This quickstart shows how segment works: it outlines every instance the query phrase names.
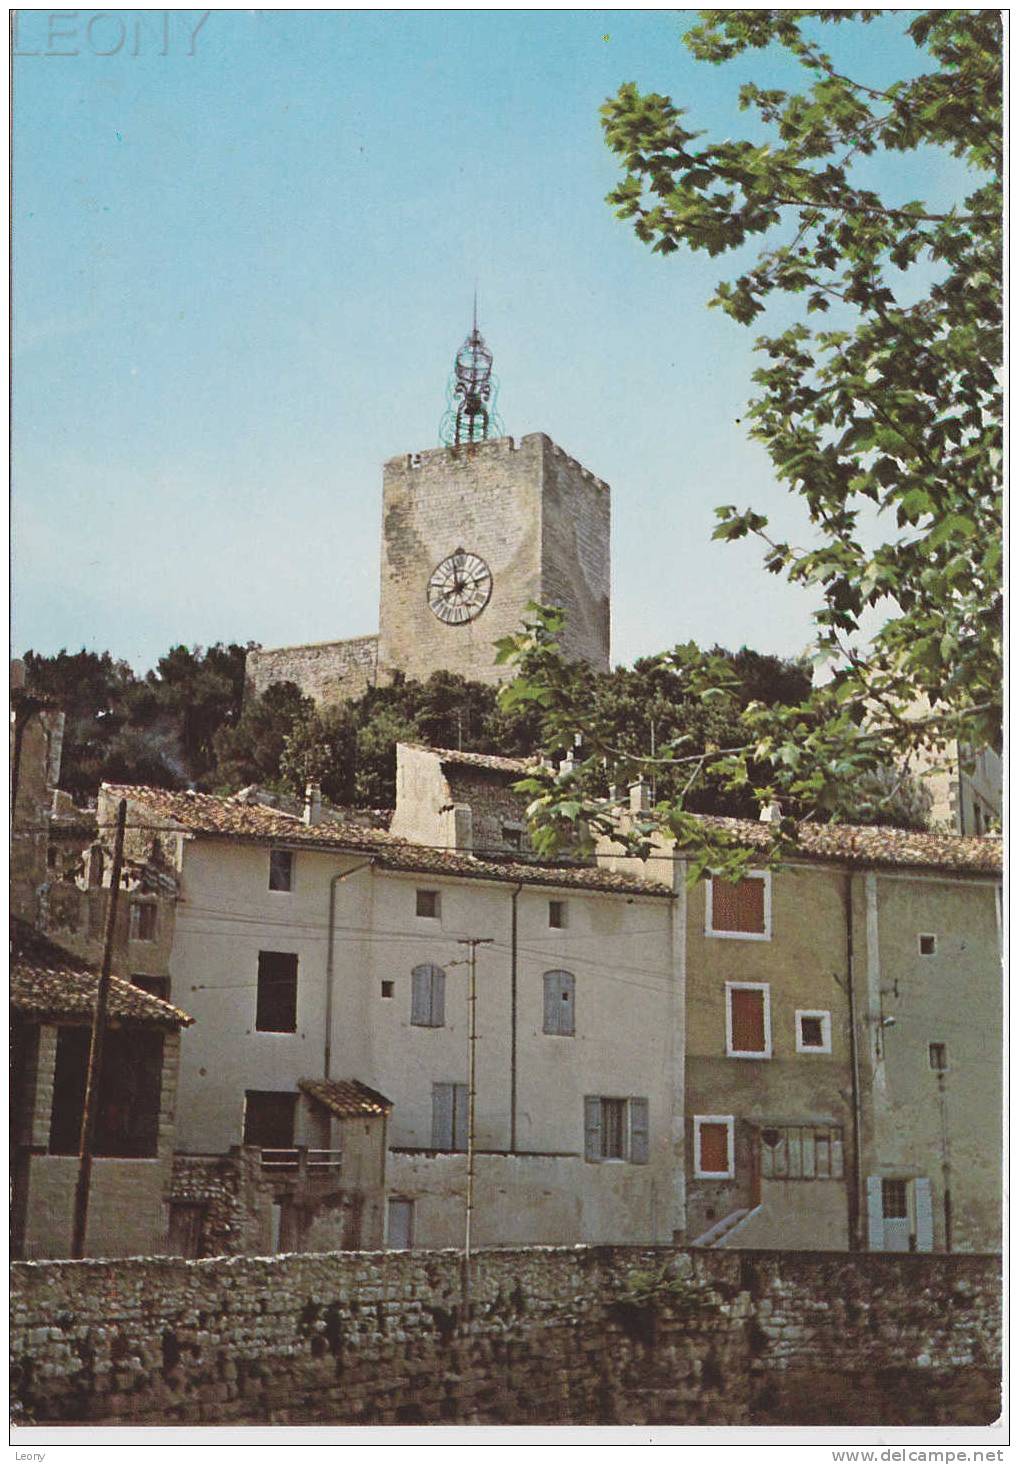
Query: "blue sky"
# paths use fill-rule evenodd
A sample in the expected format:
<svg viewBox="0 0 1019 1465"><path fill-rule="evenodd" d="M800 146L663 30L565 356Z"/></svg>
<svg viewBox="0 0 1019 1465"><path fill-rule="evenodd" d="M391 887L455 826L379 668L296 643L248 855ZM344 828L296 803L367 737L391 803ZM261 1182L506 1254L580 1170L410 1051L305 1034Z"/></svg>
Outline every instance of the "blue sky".
<svg viewBox="0 0 1019 1465"><path fill-rule="evenodd" d="M360 635L377 629L381 463L393 454L435 446L451 359L467 328L475 280L508 433L544 431L613 486L613 657L622 662L687 639L794 654L810 640L810 597L765 574L753 546L710 544L716 504L755 504L791 533L800 519L738 423L750 390L753 333L704 308L731 261L651 254L603 201L619 172L601 137L598 106L626 80L670 94L704 128L738 137L749 125L733 101L740 80L789 81L781 63L760 54L720 69L693 61L679 37L692 18L672 11L362 12L230 11L196 12L73 12L49 35L49 12L22 12L14 67L15 327L13 650L107 649L143 670L172 644L256 640L268 645ZM860 79L880 86L916 63L900 11L867 28L839 27L831 49ZM952 182L952 164L908 160L878 168L876 182L934 198Z"/></svg>

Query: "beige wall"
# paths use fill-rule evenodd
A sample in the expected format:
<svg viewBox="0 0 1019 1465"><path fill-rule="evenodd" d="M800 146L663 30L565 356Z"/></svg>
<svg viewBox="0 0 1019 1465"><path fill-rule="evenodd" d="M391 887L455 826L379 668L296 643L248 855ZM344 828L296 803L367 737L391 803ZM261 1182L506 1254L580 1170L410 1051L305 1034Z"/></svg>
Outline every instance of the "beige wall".
<svg viewBox="0 0 1019 1465"><path fill-rule="evenodd" d="M996 886L992 881L878 874L862 878L867 913L866 964L867 1029L860 1047L865 1061L864 1174L898 1177L926 1176L931 1182L935 1249L945 1248L945 1189L951 1192L952 1250L976 1251L1000 1248L1002 987ZM929 1044L947 1043L949 1068L942 1077L930 1067ZM920 955L919 934L935 935L935 955Z"/></svg>
<svg viewBox="0 0 1019 1465"><path fill-rule="evenodd" d="M653 1174L660 1239L670 1239L679 1219L681 1132L673 1118L682 1059L670 900L525 887L518 897L517 1149L582 1157L584 1095L649 1098L651 1159L649 1167L608 1166ZM395 1147L431 1147L432 1083L467 1081L467 979L461 935L494 938L478 955L478 1148L508 1150L511 1140L511 885L363 870L337 885L332 1077L359 1078L394 1101L388 1140ZM245 1088L293 1089L298 1079L323 1074L329 876L360 863L355 859L300 850L295 856L293 893L268 892L268 848L197 841L187 848L172 964L173 996L197 1019L184 1041L178 1133L182 1150L222 1152L240 1140ZM272 1035L254 1030L258 950L294 950L299 957L297 1033ZM543 972L563 967L576 976L577 1034L571 1038L543 1034ZM444 1028L411 1025L411 969L430 961L447 969ZM436 921L415 915L415 889L438 889L442 915ZM569 925L560 931L548 927L548 899L566 899ZM592 1186L605 1187L598 1166L578 1162L574 1171ZM394 996L382 997L382 981L393 982ZM585 1239L571 1231L559 1240Z"/></svg>
<svg viewBox="0 0 1019 1465"><path fill-rule="evenodd" d="M178 1032L165 1032L157 1153L152 1159L118 1159L97 1156L93 1159L85 1256L130 1256L164 1252L167 1229L167 1206L174 1147L174 1116L180 1045ZM33 1154L26 1168L27 1195L23 1255L27 1259L65 1257L69 1255L79 1160L73 1156ZM33 1141L38 1146L48 1145L58 1029L44 1024L40 1029L35 1078Z"/></svg>

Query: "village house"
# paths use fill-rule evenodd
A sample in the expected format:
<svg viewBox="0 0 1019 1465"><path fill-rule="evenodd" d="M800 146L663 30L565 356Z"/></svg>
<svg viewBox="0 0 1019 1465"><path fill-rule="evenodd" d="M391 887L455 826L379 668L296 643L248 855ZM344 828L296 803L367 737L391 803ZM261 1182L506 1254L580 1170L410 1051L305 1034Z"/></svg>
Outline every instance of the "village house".
<svg viewBox="0 0 1019 1465"><path fill-rule="evenodd" d="M798 849L777 871L760 870L736 885L717 878L700 881L685 893L685 1150L687 1237L704 1245L822 1249L987 1251L1001 1246L1001 846L994 838L963 838L891 829L803 824ZM612 868L643 871L657 883L684 861L662 843L646 862L619 856L619 846L605 845ZM716 820L750 848L768 838L763 822Z"/></svg>
<svg viewBox="0 0 1019 1465"><path fill-rule="evenodd" d="M97 972L16 918L12 920L11 989L11 1117L12 1253L25 1259L69 1256L90 1034L98 984ZM125 1256L165 1251L169 1193L174 1149L174 1117L181 1030L192 1022L187 1014L115 976L111 982L91 1181L86 1256Z"/></svg>
<svg viewBox="0 0 1019 1465"><path fill-rule="evenodd" d="M580 864L543 865L505 844L500 854L478 855L324 817L313 799L304 819L247 799L103 786L98 822L107 827L117 800L127 798L129 831L156 833L179 883L169 963L172 997L196 1017L182 1059L174 1212L190 1207L192 1245L242 1249L460 1245L464 1232L469 1054L467 937L488 942L477 950L476 1186L473 1234L476 1245L610 1241L669 1242L682 1230L682 1110L681 938L672 886ZM422 778L422 789L443 784L442 765L483 782L478 826L495 799L490 780L517 778L520 771L433 751L434 779ZM404 767L395 827L427 818L405 805L413 783ZM421 773L421 749L408 756Z"/></svg>

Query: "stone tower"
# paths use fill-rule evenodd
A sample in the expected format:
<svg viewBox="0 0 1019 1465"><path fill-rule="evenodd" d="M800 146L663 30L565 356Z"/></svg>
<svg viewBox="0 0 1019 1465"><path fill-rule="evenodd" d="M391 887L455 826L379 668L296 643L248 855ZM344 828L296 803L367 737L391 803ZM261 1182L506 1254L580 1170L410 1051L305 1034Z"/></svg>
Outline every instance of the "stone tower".
<svg viewBox="0 0 1019 1465"><path fill-rule="evenodd" d="M518 442L504 438L403 456L389 461L384 467L379 662L382 676L397 670L422 680L438 668L457 672L470 679L495 683L508 673L494 664L493 642L519 628L529 601L560 604L568 611L564 645L567 655L605 671L609 665L610 597L610 492L608 486L557 447L545 434L534 433Z"/></svg>

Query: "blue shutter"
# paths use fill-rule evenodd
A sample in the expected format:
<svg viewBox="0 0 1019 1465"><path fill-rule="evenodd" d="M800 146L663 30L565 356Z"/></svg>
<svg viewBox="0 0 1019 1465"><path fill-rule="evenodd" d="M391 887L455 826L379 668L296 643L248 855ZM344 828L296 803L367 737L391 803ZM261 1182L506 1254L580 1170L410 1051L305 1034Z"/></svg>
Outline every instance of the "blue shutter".
<svg viewBox="0 0 1019 1465"><path fill-rule="evenodd" d="M448 1150L453 1148L453 1085L449 1083L433 1083L432 1148L438 1150Z"/></svg>
<svg viewBox="0 0 1019 1465"><path fill-rule="evenodd" d="M634 1098L629 1101L630 1135L630 1162L637 1164L647 1164L649 1157L649 1107L647 1098Z"/></svg>
<svg viewBox="0 0 1019 1465"><path fill-rule="evenodd" d="M559 993L560 1003L560 1025L559 1030L562 1035L574 1036L575 1032L575 979L572 973L563 971L558 973L560 981Z"/></svg>
<svg viewBox="0 0 1019 1465"><path fill-rule="evenodd" d="M455 1105L454 1130L451 1148L460 1151L465 1151L467 1147L469 1119L469 1092L467 1084L458 1084L453 1086L455 1090Z"/></svg>
<svg viewBox="0 0 1019 1465"><path fill-rule="evenodd" d="M430 1025L431 1001L431 968L425 964L414 968L412 972L412 1002L411 1023L415 1025Z"/></svg>
<svg viewBox="0 0 1019 1465"><path fill-rule="evenodd" d="M554 972L547 972L544 976L544 999L543 1032L547 1034L558 1034L560 1030L559 1024L558 973Z"/></svg>
<svg viewBox="0 0 1019 1465"><path fill-rule="evenodd" d="M584 1100L585 1152L585 1161L599 1161L602 1157L602 1139L601 1098L588 1096Z"/></svg>
<svg viewBox="0 0 1019 1465"><path fill-rule="evenodd" d="M914 1195L916 1222L916 1249L920 1252L931 1252L933 1248L933 1219L931 1185L929 1178L921 1177L914 1181Z"/></svg>
<svg viewBox="0 0 1019 1465"><path fill-rule="evenodd" d="M434 966L430 969L431 979L431 1006L430 1015L431 1025L437 1027L444 1027L444 1003L445 973L442 968Z"/></svg>
<svg viewBox="0 0 1019 1465"><path fill-rule="evenodd" d="M867 1176L868 1249L872 1251L880 1251L884 1249L884 1220L881 1176Z"/></svg>

